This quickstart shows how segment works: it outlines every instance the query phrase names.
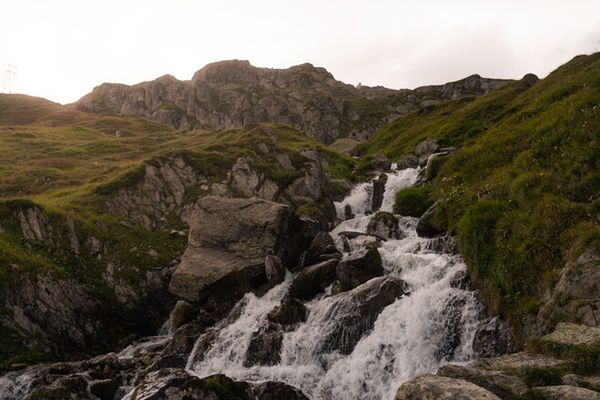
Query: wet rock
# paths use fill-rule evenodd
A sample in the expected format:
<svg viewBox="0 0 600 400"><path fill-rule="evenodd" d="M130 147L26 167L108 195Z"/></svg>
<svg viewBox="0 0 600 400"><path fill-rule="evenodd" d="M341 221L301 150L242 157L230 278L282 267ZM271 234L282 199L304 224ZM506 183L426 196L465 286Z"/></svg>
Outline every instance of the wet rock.
<svg viewBox="0 0 600 400"><path fill-rule="evenodd" d="M584 376L573 374L568 374L563 376L562 380L565 385L584 387L595 391L600 393L600 375Z"/></svg>
<svg viewBox="0 0 600 400"><path fill-rule="evenodd" d="M388 179L387 174L381 173L377 179L372 180L373 188L371 206L371 210L375 212L380 209L382 204L385 192L385 187Z"/></svg>
<svg viewBox="0 0 600 400"><path fill-rule="evenodd" d="M361 251L357 251L346 256L342 260L336 267L336 273L340 286L341 291L350 290L368 281L373 278L378 277L383 275L383 270L381 257L377 249L373 248L369 248Z"/></svg>
<svg viewBox="0 0 600 400"><path fill-rule="evenodd" d="M299 389L280 382L263 382L265 383L252 384L250 391L253 396L253 399L262 400L309 400Z"/></svg>
<svg viewBox="0 0 600 400"><path fill-rule="evenodd" d="M437 324L436 328L442 332L438 336L442 338L441 342L437 343L437 347L434 353L435 356L438 361L449 361L453 359L455 351L461 343L462 312L465 305L465 301L463 297L457 296L450 296L445 299L444 310L441 314L445 317Z"/></svg>
<svg viewBox="0 0 600 400"><path fill-rule="evenodd" d="M446 231L435 222L435 217L437 206L435 202L421 217L418 222L416 229L418 236L423 237L432 238L442 234Z"/></svg>
<svg viewBox="0 0 600 400"><path fill-rule="evenodd" d="M378 316L384 308L405 294L405 282L394 276L375 278L349 291L341 293L332 298L327 315L336 315L335 319L327 322L331 325L328 334L324 340L321 351L326 353L334 351L338 351L344 354L350 354L365 332L371 330Z"/></svg>
<svg viewBox="0 0 600 400"><path fill-rule="evenodd" d="M353 212L352 208L350 204L346 204L344 207L344 216L345 220L355 219L355 215Z"/></svg>
<svg viewBox="0 0 600 400"><path fill-rule="evenodd" d="M399 389L394 400L500 400L500 398L487 390L474 384L461 379L457 379L432 375L423 375L403 384Z"/></svg>
<svg viewBox="0 0 600 400"><path fill-rule="evenodd" d="M271 285L274 285L282 282L285 278L286 271L282 264L281 260L279 257L272 255L267 255L265 259L265 271L267 279Z"/></svg>
<svg viewBox="0 0 600 400"><path fill-rule="evenodd" d="M89 384L90 393L102 400L113 400L114 396L118 389L121 384L121 377L114 377L116 378L94 381Z"/></svg>
<svg viewBox="0 0 600 400"><path fill-rule="evenodd" d="M257 365L268 366L277 364L281 361L280 354L283 338L284 331L280 325L272 323L270 323L253 333L246 354L244 362L244 367L251 367Z"/></svg>
<svg viewBox="0 0 600 400"><path fill-rule="evenodd" d="M380 211L375 214L369 222L366 231L367 234L383 239L381 240L394 239L401 239L403 235L399 227L398 220L392 213Z"/></svg>
<svg viewBox="0 0 600 400"><path fill-rule="evenodd" d="M464 366L448 364L442 367L437 371L436 375L451 378L465 380L483 388L494 394L502 399L510 399L518 397L527 391L527 386L522 380L515 376L506 374L498 371L490 371Z"/></svg>
<svg viewBox="0 0 600 400"><path fill-rule="evenodd" d="M423 249L437 253L444 254L458 254L458 249L454 237L447 235L442 236L433 238L425 243Z"/></svg>
<svg viewBox="0 0 600 400"><path fill-rule="evenodd" d="M278 255L285 265L296 265L300 249L289 244L296 240L292 236L302 234L298 228L302 223L293 214L290 207L280 204L254 198L250 199L228 199L216 197L205 197L197 202L197 206L190 222L190 233L187 247L179 265L173 275L168 289L180 298L194 303L209 295L205 290L218 282L229 276L231 278L228 283L240 287L244 285L252 286L253 280L259 280L262 275L266 284L264 262L267 255Z"/></svg>
<svg viewBox="0 0 600 400"><path fill-rule="evenodd" d="M305 259L305 265L310 265L330 259L335 258L341 258L341 253L337 249L333 240L330 234L325 232L319 232L312 241L307 251Z"/></svg>
<svg viewBox="0 0 600 400"><path fill-rule="evenodd" d="M280 305L276 307L268 314L267 318L269 321L283 325L293 325L297 323L304 322L306 319L308 312L307 308L299 301L287 295L282 301Z"/></svg>
<svg viewBox="0 0 600 400"><path fill-rule="evenodd" d="M496 357L508 353L513 350L510 328L507 323L496 316L482 321L477 328L473 341L473 351L480 357Z"/></svg>
<svg viewBox="0 0 600 400"><path fill-rule="evenodd" d="M334 281L336 272L336 267L339 261L336 259L331 259L305 268L299 272L293 281L289 292L292 297L299 299L310 299L322 291Z"/></svg>
<svg viewBox="0 0 600 400"><path fill-rule="evenodd" d="M600 400L600 393L588 389L565 385L560 386L535 387L535 390L543 400Z"/></svg>
<svg viewBox="0 0 600 400"><path fill-rule="evenodd" d="M372 157L371 164L374 169L382 171L386 171L390 170L391 166L391 162L388 157L381 153L377 153Z"/></svg>

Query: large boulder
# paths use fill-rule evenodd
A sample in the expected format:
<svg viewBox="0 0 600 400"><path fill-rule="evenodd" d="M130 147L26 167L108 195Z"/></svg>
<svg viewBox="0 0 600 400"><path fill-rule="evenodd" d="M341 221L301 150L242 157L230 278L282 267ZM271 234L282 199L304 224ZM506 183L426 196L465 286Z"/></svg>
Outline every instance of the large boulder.
<svg viewBox="0 0 600 400"><path fill-rule="evenodd" d="M376 248L370 248L355 252L345 256L336 268L336 274L340 284L339 288L343 291L352 289L368 281L373 278L383 275L382 260L380 254Z"/></svg>
<svg viewBox="0 0 600 400"><path fill-rule="evenodd" d="M395 400L501 400L500 398L487 390L474 384L461 379L457 379L432 375L423 375L412 380L402 385L398 391Z"/></svg>
<svg viewBox="0 0 600 400"><path fill-rule="evenodd" d="M374 169L382 171L386 171L390 170L391 166L391 162L389 158L383 154L381 153L377 153L372 157L371 164Z"/></svg>
<svg viewBox="0 0 600 400"><path fill-rule="evenodd" d="M353 290L341 293L331 298L326 315L335 317L323 322L329 324L328 333L322 343L321 352L326 353L337 351L343 354L350 354L364 333L372 329L379 314L389 305L406 293L406 285L404 281L396 277L388 276L373 279Z"/></svg>
<svg viewBox="0 0 600 400"><path fill-rule="evenodd" d="M293 297L299 299L307 300L322 292L325 288L332 284L335 278L336 271L336 267L339 261L336 259L331 259L305 268L299 272L292 282L289 293Z"/></svg>
<svg viewBox="0 0 600 400"><path fill-rule="evenodd" d="M518 377L498 371L491 371L458 365L449 364L440 368L436 374L440 376L468 381L489 391L502 399L507 399L516 398L527 391L527 385Z"/></svg>
<svg viewBox="0 0 600 400"><path fill-rule="evenodd" d="M231 199L209 196L199 200L191 217L188 246L171 280L169 289L175 295L190 302L197 302L207 295L205 290L228 276L232 285L241 286L263 278L266 283L264 260L267 255L277 255L282 261L284 266L297 264L298 254L298 239L301 223L294 215L289 206L255 198L245 199Z"/></svg>
<svg viewBox="0 0 600 400"><path fill-rule="evenodd" d="M388 212L380 211L375 214L371 219L368 224L366 231L367 234L377 237L383 240L392 239L402 239L402 233L399 227L398 219L392 214Z"/></svg>

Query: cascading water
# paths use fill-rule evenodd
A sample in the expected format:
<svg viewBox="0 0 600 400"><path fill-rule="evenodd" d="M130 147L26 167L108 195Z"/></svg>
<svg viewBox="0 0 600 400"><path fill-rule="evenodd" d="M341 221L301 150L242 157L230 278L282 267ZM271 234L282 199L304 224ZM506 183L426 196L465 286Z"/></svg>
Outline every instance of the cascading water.
<svg viewBox="0 0 600 400"><path fill-rule="evenodd" d="M200 338L188 361L187 370L201 377L220 372L234 379L254 381L274 380L282 381L300 388L312 399L393 399L399 385L419 373L432 372L447 361L467 361L473 356L471 344L479 319L481 308L474 293L455 283L465 274L466 266L458 256L429 250L432 239L419 238L415 232L416 218L400 217L400 227L403 233L403 239L386 241L379 249L382 258L385 275L400 278L407 284L409 293L385 307L349 354L334 350L328 351L324 344L344 310L339 308L338 296L323 296L305 304L309 311L307 320L292 331L284 334L279 363L271 366L246 366L245 357L253 334L265 326L267 313L278 305L286 294L291 278L272 289L260 299L249 293L240 304L237 318L232 318L217 329L206 351L198 351L200 343L207 343L206 335ZM346 204L350 204L356 218L342 223L330 233L335 239L339 239L339 233L345 231L364 232L372 216L365 215L371 205L372 186L369 182L356 186L345 200L336 204L340 217ZM382 211L391 211L395 193L400 189L414 184L420 171L416 169L389 172L382 207ZM350 252L360 248L366 239L359 237L349 241Z"/></svg>

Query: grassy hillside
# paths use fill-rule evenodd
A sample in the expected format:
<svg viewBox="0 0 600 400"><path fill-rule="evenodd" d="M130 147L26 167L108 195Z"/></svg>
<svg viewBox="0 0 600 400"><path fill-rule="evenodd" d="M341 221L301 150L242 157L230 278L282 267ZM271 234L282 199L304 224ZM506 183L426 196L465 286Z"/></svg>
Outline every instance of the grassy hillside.
<svg viewBox="0 0 600 400"><path fill-rule="evenodd" d="M446 227L457 236L461 252L469 266L474 282L494 309L503 313L513 322L517 336L521 336L520 328L535 316L541 305L544 293L555 285L560 270L568 262L574 260L585 250L600 249L600 79L600 54L577 57L537 83L527 77L472 101L458 101L428 108L401 118L381 130L370 140L356 149L356 153L362 156L361 165L368 169L370 156L380 151L394 159L412 152L416 144L427 138L436 138L442 146L455 146L458 150L444 161L437 176L431 184L434 197L440 204L436 217L437 223Z"/></svg>

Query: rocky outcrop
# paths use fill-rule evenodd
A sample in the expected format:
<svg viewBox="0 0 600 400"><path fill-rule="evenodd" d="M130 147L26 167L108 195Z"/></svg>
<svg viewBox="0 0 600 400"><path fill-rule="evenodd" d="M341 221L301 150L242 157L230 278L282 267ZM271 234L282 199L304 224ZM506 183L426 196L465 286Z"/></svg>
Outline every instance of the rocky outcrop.
<svg viewBox="0 0 600 400"><path fill-rule="evenodd" d="M503 321L499 317L495 316L482 321L477 328L473 341L473 351L480 357L496 357L510 352L513 348L512 340L509 326Z"/></svg>
<svg viewBox="0 0 600 400"><path fill-rule="evenodd" d="M180 213L184 203L186 192L194 186L198 186L208 192L209 188L208 178L203 176L181 157L172 157L164 159L156 158L144 164L138 172L138 181L130 185L120 188L106 203L109 212L115 215L120 216L149 229L153 229L165 226L168 214L175 210Z"/></svg>
<svg viewBox="0 0 600 400"><path fill-rule="evenodd" d="M304 64L285 69L255 68L248 61L232 60L209 64L194 74L190 81L180 81L169 75L132 86L104 83L72 105L75 109L91 112L142 117L171 125L181 130L204 128L220 130L244 126L248 124L268 122L288 124L308 133L323 142L330 143L343 136L365 139L394 117L440 101L469 96L478 96L510 81L487 79L475 76L444 85L424 87L413 91L364 87L356 88L338 81L325 69ZM373 118L373 107L380 111L377 118Z"/></svg>
<svg viewBox="0 0 600 400"><path fill-rule="evenodd" d="M209 196L198 201L190 221L190 233L187 248L170 282L170 291L177 296L191 302L196 302L210 295L205 290L228 277L230 289L240 288L241 294L254 283L262 281L266 282L265 269L265 256L276 254L286 267L293 268L298 262L300 248L296 246L302 233L302 223L293 213L289 206L254 198L248 199L229 199Z"/></svg>
<svg viewBox="0 0 600 400"><path fill-rule="evenodd" d="M306 253L304 260L304 265L311 265L334 258L341 258L342 255L336 247L332 237L328 232L319 232L312 241Z"/></svg>
<svg viewBox="0 0 600 400"><path fill-rule="evenodd" d="M546 332L552 328L552 321L559 320L575 322L593 327L600 327L600 254L592 250L588 250L573 262L567 264L560 273L558 282L538 314L536 322L539 331Z"/></svg>
<svg viewBox="0 0 600 400"><path fill-rule="evenodd" d="M565 385L561 385L559 386L537 387L535 391L539 398L546 400L600 400L600 393L589 389Z"/></svg>
<svg viewBox="0 0 600 400"><path fill-rule="evenodd" d="M499 397L481 387L461 379L457 379L432 375L423 375L402 385L398 391L395 400L501 400Z"/></svg>

